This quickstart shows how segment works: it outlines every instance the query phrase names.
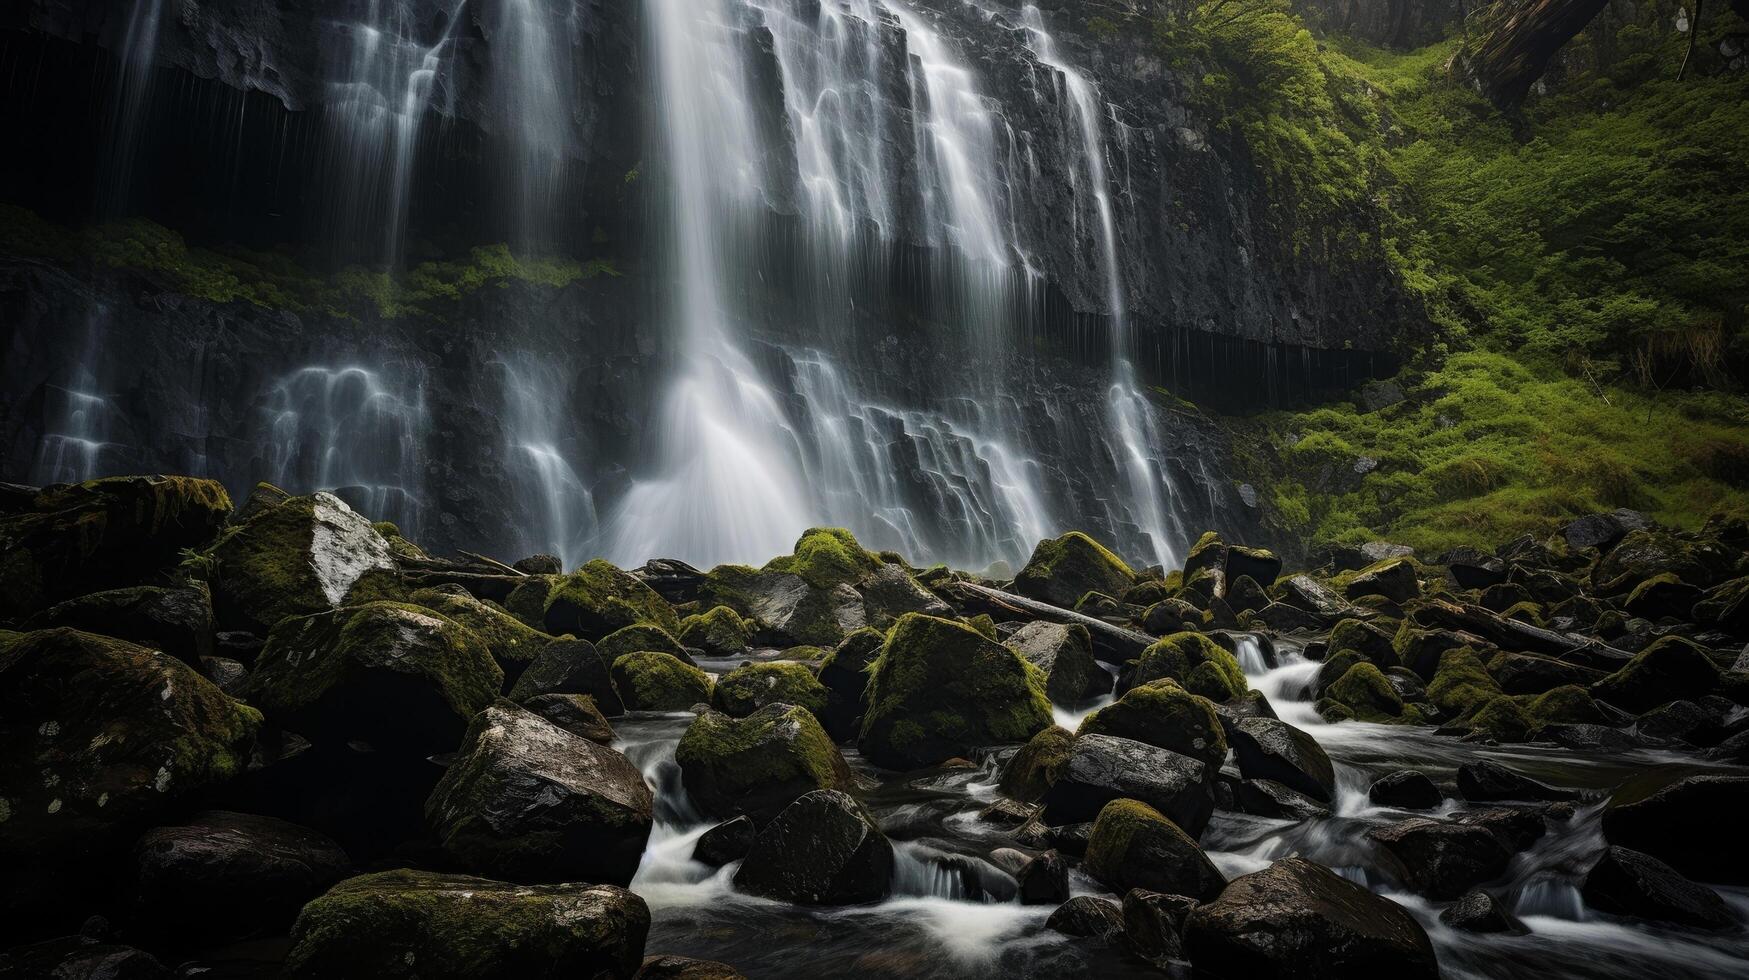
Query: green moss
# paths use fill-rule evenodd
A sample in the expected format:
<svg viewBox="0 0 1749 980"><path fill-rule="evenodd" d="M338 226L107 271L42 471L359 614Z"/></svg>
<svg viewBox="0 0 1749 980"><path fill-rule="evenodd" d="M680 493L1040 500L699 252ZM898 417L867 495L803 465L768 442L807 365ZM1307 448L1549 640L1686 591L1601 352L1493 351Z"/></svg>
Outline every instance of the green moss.
<svg viewBox="0 0 1749 980"><path fill-rule="evenodd" d="M1486 703L1502 693L1499 685L1487 671L1481 659L1468 647L1449 650L1441 655L1439 666L1427 688L1428 700L1452 719L1464 719Z"/></svg>
<svg viewBox="0 0 1749 980"><path fill-rule="evenodd" d="M614 631L596 643L596 649L606 663L610 665L619 658L631 653L646 651L665 653L687 662L690 658L681 643L659 626L648 623L637 623Z"/></svg>
<svg viewBox="0 0 1749 980"><path fill-rule="evenodd" d="M842 584L853 584L882 565L881 559L863 549L850 532L841 528L816 528L806 531L798 541L792 555L773 559L765 565L765 570L795 574L816 588L829 589Z"/></svg>
<svg viewBox="0 0 1749 980"><path fill-rule="evenodd" d="M652 623L670 635L679 630L679 621L671 605L642 581L604 560L597 559L587 563L576 572L559 578L552 587L545 602L544 623L547 632L556 635L569 633L595 642L618 629L640 623Z"/></svg>
<svg viewBox="0 0 1749 980"><path fill-rule="evenodd" d="M1004 768L1000 783L1001 791L1012 798L1024 802L1033 802L1041 799L1056 780L1069 759L1075 735L1061 727L1054 725L1038 733L1015 753Z"/></svg>
<svg viewBox="0 0 1749 980"><path fill-rule="evenodd" d="M731 656L744 652L752 641L754 628L733 609L724 605L715 605L705 612L686 617L681 623L678 639L685 645L702 649L713 656Z"/></svg>
<svg viewBox="0 0 1749 980"><path fill-rule="evenodd" d="M999 642L999 636L993 619L987 614L980 614L967 620L967 624L990 640Z"/></svg>
<svg viewBox="0 0 1749 980"><path fill-rule="evenodd" d="M1248 688L1243 671L1234 656L1205 635L1192 632L1179 632L1165 637L1146 648L1136 662L1129 679L1134 687L1162 678L1172 678L1196 694L1220 701L1242 696Z"/></svg>
<svg viewBox="0 0 1749 980"><path fill-rule="evenodd" d="M1719 683L1721 672L1708 656L1705 649L1683 637L1667 636L1657 640L1615 672L1594 684L1591 693L1599 699L1631 712L1644 712L1677 699L1694 699L1713 692Z"/></svg>
<svg viewBox="0 0 1749 980"><path fill-rule="evenodd" d="M1394 643L1394 635L1372 624L1357 619L1350 618L1341 620L1332 631L1328 641L1327 657L1351 651L1362 659L1382 669L1401 665Z"/></svg>
<svg viewBox="0 0 1749 980"><path fill-rule="evenodd" d="M1092 713L1083 720L1077 734L1105 734L1140 741L1186 755L1218 769L1225 759L1228 745L1214 705L1210 699L1188 692L1175 681L1169 678L1152 681L1131 690L1115 702Z"/></svg>
<svg viewBox="0 0 1749 980"><path fill-rule="evenodd" d="M669 654L657 652L635 652L620 657L610 667L610 676L626 707L631 710L668 711L685 710L695 704L711 702L712 682L708 675Z"/></svg>
<svg viewBox="0 0 1749 980"><path fill-rule="evenodd" d="M828 697L827 690L816 678L812 670L804 664L791 661L775 661L764 663L744 664L720 678L713 688L711 702L714 707L732 717L743 717L766 705L779 702L804 707L817 718L825 717Z"/></svg>
<svg viewBox="0 0 1749 980"><path fill-rule="evenodd" d="M960 623L919 614L905 614L891 629L879 657L870 665L866 709L859 744L866 758L887 769L910 769L935 764L987 745L1027 740L1052 722L1043 673L1013 652Z"/></svg>
<svg viewBox="0 0 1749 980"><path fill-rule="evenodd" d="M527 626L502 609L470 596L437 589L424 589L413 592L409 597L411 603L439 612L452 621L472 631L481 639L500 666L518 671L529 663L554 638Z"/></svg>
<svg viewBox="0 0 1749 980"><path fill-rule="evenodd" d="M1600 709L1585 688L1577 685L1564 685L1530 698L1523 699L1525 712L1535 727L1551 724L1606 724L1607 720Z"/></svg>
<svg viewBox="0 0 1749 980"><path fill-rule="evenodd" d="M676 747L675 758L692 801L706 813L718 819L746 813L760 823L769 821L798 796L819 789L851 790L854 786L849 767L812 712L799 705L771 703L739 719L714 711L704 713L691 723Z"/></svg>
<svg viewBox="0 0 1749 980"><path fill-rule="evenodd" d="M1088 592L1099 592L1109 595L1122 595L1135 583L1136 575L1123 560L1084 533L1072 531L1055 538L1040 541L1027 563L1014 578L1014 589L1021 594L1066 608L1072 608L1078 600Z"/></svg>
<svg viewBox="0 0 1749 980"><path fill-rule="evenodd" d="M1325 689L1325 697L1344 706L1355 720L1380 723L1399 723L1405 721L1405 705L1382 672L1371 663L1357 663Z"/></svg>
<svg viewBox="0 0 1749 980"><path fill-rule="evenodd" d="M311 557L317 525L340 516L360 520L332 509L343 506L320 495L294 497L256 512L245 524L231 526L206 553L216 576L212 582L215 611L223 628L247 629L263 634L285 617L307 615L330 609L339 603L329 595ZM388 545L373 531L364 534L357 553L348 557L365 559L376 569L386 569L390 563Z"/></svg>
<svg viewBox="0 0 1749 980"><path fill-rule="evenodd" d="M1207 860L1193 838L1166 816L1144 803L1131 799L1119 799L1106 804L1099 812L1090 831L1083 866L1087 873L1120 893L1141 887L1151 891L1166 888L1203 900L1213 899L1226 882Z"/></svg>
<svg viewBox="0 0 1749 980"><path fill-rule="evenodd" d="M1515 699L1504 695L1498 695L1483 702L1464 723L1473 734L1504 743L1523 742L1535 724Z"/></svg>

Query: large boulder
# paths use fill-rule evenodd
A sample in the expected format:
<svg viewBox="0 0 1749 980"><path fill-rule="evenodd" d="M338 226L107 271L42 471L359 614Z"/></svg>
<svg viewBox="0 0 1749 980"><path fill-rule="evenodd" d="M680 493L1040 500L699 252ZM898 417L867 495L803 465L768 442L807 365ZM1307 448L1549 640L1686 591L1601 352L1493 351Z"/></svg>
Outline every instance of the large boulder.
<svg viewBox="0 0 1749 980"><path fill-rule="evenodd" d="M1350 601L1372 596L1378 596L1400 603L1419 596L1421 589L1416 563L1408 558L1387 559L1368 567L1351 578L1343 590Z"/></svg>
<svg viewBox="0 0 1749 980"><path fill-rule="evenodd" d="M123 641L67 629L54 629L23 634L0 634L0 863L11 877L10 887L0 889L0 911L12 916L49 910L63 892L88 884L93 863L106 861L142 827L244 771L262 718L258 712L233 700L185 664L169 656Z"/></svg>
<svg viewBox="0 0 1749 980"><path fill-rule="evenodd" d="M1594 697L1628 711L1639 713L1679 699L1694 700L1714 692L1720 685L1720 670L1702 647L1682 637L1666 636L1654 642L1615 672L1592 685L1591 692Z"/></svg>
<svg viewBox="0 0 1749 980"><path fill-rule="evenodd" d="M541 694L520 702L521 706L566 731L600 745L612 745L616 736L611 724L598 708L590 696L578 694Z"/></svg>
<svg viewBox="0 0 1749 980"><path fill-rule="evenodd" d="M482 601L456 585L415 591L409 597L409 602L435 611L472 631L484 644L504 673L507 681L514 682L534 659L555 638L529 627L499 607Z"/></svg>
<svg viewBox="0 0 1749 980"><path fill-rule="evenodd" d="M653 823L654 799L638 768L618 752L567 732L533 713L504 701L482 711L469 727L461 750L426 804L426 816L446 854L462 868L496 878L528 882L587 881L627 884L637 869Z"/></svg>
<svg viewBox="0 0 1749 980"><path fill-rule="evenodd" d="M1327 586L1309 575L1300 574L1291 577L1278 584L1280 602L1303 611L1325 622L1334 622L1351 609L1348 603Z"/></svg>
<svg viewBox="0 0 1749 980"><path fill-rule="evenodd" d="M319 492L259 508L247 521L229 528L207 554L215 613L220 627L264 635L285 617L315 614L342 606L358 581L368 573L395 569L389 544L367 519L331 493Z"/></svg>
<svg viewBox="0 0 1749 980"><path fill-rule="evenodd" d="M1381 777L1369 787L1368 799L1376 805L1399 808L1423 810L1436 808L1444 801L1444 795L1433 781L1422 772L1415 770L1400 770Z"/></svg>
<svg viewBox="0 0 1749 980"><path fill-rule="evenodd" d="M641 652L624 655L613 662L609 674L626 708L636 711L680 711L700 703L709 703L713 683L705 672L667 653L653 652Z"/></svg>
<svg viewBox="0 0 1749 980"><path fill-rule="evenodd" d="M819 718L825 716L828 699L827 689L816 679L813 671L802 663L790 661L744 664L718 679L712 688L711 703L716 709L733 717L744 717L769 704L782 703L803 707Z"/></svg>
<svg viewBox="0 0 1749 980"><path fill-rule="evenodd" d="M1236 583L1242 578L1251 578L1255 584L1266 587L1273 584L1280 575L1283 566L1281 558L1269 550L1229 544L1225 558L1225 578L1228 583Z"/></svg>
<svg viewBox="0 0 1749 980"><path fill-rule="evenodd" d="M763 826L797 798L816 789L852 789L851 772L835 745L809 710L793 704L773 702L740 719L710 710L694 720L678 743L675 755L688 796L704 815L721 819L744 814Z"/></svg>
<svg viewBox="0 0 1749 980"><path fill-rule="evenodd" d="M1112 676L1093 658L1090 636L1086 627L1078 624L1066 625L1032 621L1007 638L1005 644L1046 674L1046 694L1053 703L1068 705L1082 704L1112 692Z"/></svg>
<svg viewBox="0 0 1749 980"><path fill-rule="evenodd" d="M718 604L703 613L690 615L683 620L677 637L684 645L702 650L707 656L721 658L736 657L746 652L754 636L754 627L732 608Z"/></svg>
<svg viewBox="0 0 1749 980"><path fill-rule="evenodd" d="M135 844L125 887L131 925L147 932L158 941L178 946L217 945L260 934L278 935L290 927L302 906L348 874L350 860L337 844L317 832L275 818L223 811L206 811L181 824L150 829Z"/></svg>
<svg viewBox="0 0 1749 980"><path fill-rule="evenodd" d="M1080 734L1110 735L1142 742L1197 759L1212 769L1218 769L1227 756L1228 743L1214 704L1207 699L1187 692L1174 680L1165 677L1132 689L1117 701L1086 716L1079 729Z"/></svg>
<svg viewBox="0 0 1749 980"><path fill-rule="evenodd" d="M1641 799L1614 801L1602 817L1604 835L1610 843L1652 855L1685 875L1703 881L1727 884L1749 884L1749 849L1720 844L1738 839L1742 814L1749 813L1749 776L1697 775L1672 783Z"/></svg>
<svg viewBox="0 0 1749 980"><path fill-rule="evenodd" d="M1441 822L1418 817L1369 830L1366 836L1384 852L1393 875L1411 889L1432 899L1444 901L1458 898L1475 886L1503 874L1513 854L1492 830L1480 825Z"/></svg>
<svg viewBox="0 0 1749 980"><path fill-rule="evenodd" d="M1696 540L1663 529L1649 527L1629 531L1592 569L1592 579L1601 588L1625 592L1644 580L1666 573L1673 573L1686 582L1706 589L1731 570L1737 554L1716 541Z"/></svg>
<svg viewBox="0 0 1749 980"><path fill-rule="evenodd" d="M137 586L94 593L61 602L31 617L24 627L28 630L64 627L111 636L161 651L198 668L204 658L214 655L214 622L209 594L204 587Z"/></svg>
<svg viewBox="0 0 1749 980"><path fill-rule="evenodd" d="M871 628L863 628L850 633L821 661L816 674L817 679L827 692L827 707L820 720L836 742L852 741L860 731L865 710L869 667L879 655L885 641L885 634Z"/></svg>
<svg viewBox="0 0 1749 980"><path fill-rule="evenodd" d="M1055 538L1040 541L1026 564L1014 578L1014 589L1022 595L1064 608L1072 608L1088 591L1121 596L1137 580L1134 571L1120 558L1084 533L1072 531Z"/></svg>
<svg viewBox="0 0 1749 980"><path fill-rule="evenodd" d="M231 509L230 497L218 482L184 477L120 477L46 488L29 497L27 507L0 514L0 620L21 619L62 600L96 591L140 584L179 561L180 551L204 547L223 527Z"/></svg>
<svg viewBox="0 0 1749 980"><path fill-rule="evenodd" d="M1076 736L1068 757L1044 798L1046 821L1053 825L1071 824L1094 819L1107 803L1120 798L1134 799L1154 807L1193 837L1200 837L1213 811L1210 768L1196 759L1138 741L1103 735L1091 734Z"/></svg>
<svg viewBox="0 0 1749 980"><path fill-rule="evenodd" d="M611 678L607 664L590 641L566 637L552 642L542 649L517 679L509 694L511 699L519 702L537 696L549 694L577 694L591 697L600 711L610 718L624 713L624 706Z"/></svg>
<svg viewBox="0 0 1749 980"><path fill-rule="evenodd" d="M1436 980L1440 973L1433 947L1422 927L1400 906L1312 862L1296 857L1276 862L1268 868L1233 880L1215 900L1192 911L1185 927L1185 949L1196 972L1212 976L1257 978L1390 977L1394 980Z"/></svg>
<svg viewBox="0 0 1749 980"><path fill-rule="evenodd" d="M746 980L746 976L728 964L674 955L647 956L634 980Z"/></svg>
<svg viewBox="0 0 1749 980"><path fill-rule="evenodd" d="M246 698L264 711L273 723L317 741L366 743L377 748L424 756L454 750L471 718L493 700L502 685L502 673L483 643L471 631L424 607L386 602L375 602L285 620L273 629L245 688Z"/></svg>
<svg viewBox="0 0 1749 980"><path fill-rule="evenodd" d="M1133 799L1118 799L1101 808L1089 837L1084 862L1086 872L1121 895L1133 888L1183 895L1202 900L1214 899L1227 882L1198 845L1185 831L1152 807Z"/></svg>
<svg viewBox="0 0 1749 980"><path fill-rule="evenodd" d="M56 938L13 948L0 953L0 980L169 980L177 976L158 959L143 950L82 935Z"/></svg>
<svg viewBox="0 0 1749 980"><path fill-rule="evenodd" d="M477 977L590 978L629 980L639 969L650 924L649 910L640 897L612 885L567 884L527 886L463 876L400 869L348 879L305 906L293 929L284 974L290 978L403 978L407 980L470 980Z"/></svg>
<svg viewBox="0 0 1749 980"><path fill-rule="evenodd" d="M1037 734L1016 752L1005 765L1000 781L1000 790L1011 798L1024 802L1038 801L1054 782L1066 763L1075 739L1074 734L1061 727L1053 725Z"/></svg>
<svg viewBox="0 0 1749 980"><path fill-rule="evenodd" d="M881 653L870 668L866 711L858 744L867 759L884 768L904 770L935 764L987 745L1027 740L1052 723L1042 673L1010 650L961 623L917 614L903 616L890 632Z"/></svg>
<svg viewBox="0 0 1749 980"><path fill-rule="evenodd" d="M657 652L669 654L690 665L697 666L681 642L663 628L652 623L637 623L616 630L596 642L597 651L610 666L621 657L636 652Z"/></svg>
<svg viewBox="0 0 1749 980"><path fill-rule="evenodd" d="M576 572L556 579L546 597L543 615L545 631L554 636L569 634L592 641L599 641L616 630L642 622L652 623L671 634L679 630L679 621L671 605L640 579L604 560L596 559L585 564Z"/></svg>
<svg viewBox="0 0 1749 980"><path fill-rule="evenodd" d="M1519 801L1541 801L1554 802L1575 800L1579 797L1575 791L1555 787L1523 775L1498 763L1487 760L1461 764L1456 775L1457 788L1466 800L1478 802Z"/></svg>
<svg viewBox="0 0 1749 980"><path fill-rule="evenodd" d="M1191 632L1179 632L1165 637L1146 647L1123 679L1119 693L1161 678L1172 678L1190 692L1220 703L1245 695L1248 686L1243 670L1232 653L1204 634Z"/></svg>
<svg viewBox="0 0 1749 980"><path fill-rule="evenodd" d="M894 860L892 845L858 803L843 792L822 790L809 793L794 801L759 833L734 878L735 887L754 895L803 905L847 905L877 901L889 894Z"/></svg>
<svg viewBox="0 0 1749 980"><path fill-rule="evenodd" d="M1240 771L1247 778L1272 780L1326 803L1334 801L1336 788L1334 768L1328 756L1316 740L1298 728L1273 718L1254 717L1231 720L1224 719L1228 743L1235 753Z"/></svg>
<svg viewBox="0 0 1749 980"><path fill-rule="evenodd" d="M1729 907L1717 893L1684 877L1669 865L1649 855L1619 846L1609 846L1587 875L1582 890L1586 903L1598 910L1639 919L1649 919L1705 929L1721 929L1731 927L1736 920Z"/></svg>

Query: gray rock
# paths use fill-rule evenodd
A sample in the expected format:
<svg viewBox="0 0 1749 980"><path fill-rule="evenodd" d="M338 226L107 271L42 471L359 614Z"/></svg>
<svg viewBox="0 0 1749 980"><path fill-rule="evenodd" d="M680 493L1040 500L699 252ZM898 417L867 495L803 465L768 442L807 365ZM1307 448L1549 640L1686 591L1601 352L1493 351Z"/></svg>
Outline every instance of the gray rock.
<svg viewBox="0 0 1749 980"><path fill-rule="evenodd" d="M1213 811L1209 771L1203 763L1184 755L1130 739L1091 734L1078 736L1071 746L1069 757L1057 779L1044 796L1046 821L1055 826L1091 820L1111 800L1128 797L1153 806L1194 838L1200 835Z"/></svg>
<svg viewBox="0 0 1749 980"><path fill-rule="evenodd" d="M1472 889L1454 904L1440 913L1440 920L1455 929L1467 932L1486 934L1501 933L1522 934L1528 931L1499 898L1481 889Z"/></svg>
<svg viewBox="0 0 1749 980"><path fill-rule="evenodd" d="M1034 622L1027 624L1003 642L1023 658L1047 673L1046 690L1051 702L1066 705L1081 704L1112 692L1113 678L1092 656L1090 636L1085 626Z"/></svg>
<svg viewBox="0 0 1749 980"><path fill-rule="evenodd" d="M509 693L509 699L520 702L541 694L580 694L590 696L604 716L616 717L624 713L623 703L612 683L607 664L590 641L566 637L555 640L542 649L518 678Z"/></svg>
<svg viewBox="0 0 1749 980"><path fill-rule="evenodd" d="M791 804L758 834L734 879L736 887L751 894L804 905L845 905L876 901L889 894L894 860L892 846L856 801L842 792L825 790L808 793Z"/></svg>
<svg viewBox="0 0 1749 980"><path fill-rule="evenodd" d="M1684 877L1672 867L1652 856L1620 846L1609 846L1587 875L1582 890L1586 903L1599 910L1640 919L1649 919L1705 929L1723 929L1735 925L1736 919L1729 907L1717 893Z"/></svg>
<svg viewBox="0 0 1749 980"><path fill-rule="evenodd" d="M1473 887L1502 875L1513 854L1491 830L1480 826L1440 822L1424 818L1411 819L1368 831L1367 838L1379 845L1390 858L1394 876L1415 891L1436 900L1456 899Z"/></svg>
<svg viewBox="0 0 1749 980"><path fill-rule="evenodd" d="M1327 804L1335 797L1335 777L1333 766L1326 753L1313 738L1295 727L1277 719L1256 717L1230 722L1222 718L1229 744L1236 756L1240 770L1247 778L1272 780Z"/></svg>

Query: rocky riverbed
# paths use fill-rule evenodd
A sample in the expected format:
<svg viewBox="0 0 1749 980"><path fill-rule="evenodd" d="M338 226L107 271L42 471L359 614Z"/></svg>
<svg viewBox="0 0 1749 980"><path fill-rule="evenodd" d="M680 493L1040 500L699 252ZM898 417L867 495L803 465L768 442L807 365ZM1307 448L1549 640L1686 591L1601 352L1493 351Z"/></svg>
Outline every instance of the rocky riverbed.
<svg viewBox="0 0 1749 980"><path fill-rule="evenodd" d="M263 483L238 507L216 482L178 477L126 477L40 488L0 485L0 858L7 868L0 977L1068 976L1733 977L1749 972L1749 853L1740 840L1749 794L1749 526L1722 519L1683 533L1625 511L1583 517L1549 538L1422 556L1383 542L1323 552L1302 572L1267 552L1205 534L1179 569L1136 569L1079 532L1043 541L1013 577L995 580L869 552L844 530L813 529L764 567L589 563L568 570L548 556L434 556L328 493L294 497Z"/></svg>

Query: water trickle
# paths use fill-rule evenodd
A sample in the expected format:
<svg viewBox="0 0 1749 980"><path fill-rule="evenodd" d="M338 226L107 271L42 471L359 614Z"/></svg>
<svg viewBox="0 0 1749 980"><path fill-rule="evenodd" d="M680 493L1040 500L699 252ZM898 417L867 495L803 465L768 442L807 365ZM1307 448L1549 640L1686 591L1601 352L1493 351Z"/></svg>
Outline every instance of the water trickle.
<svg viewBox="0 0 1749 980"><path fill-rule="evenodd" d="M424 456L427 431L422 387L418 383L394 385L386 374L359 366L308 366L285 376L272 393L268 410L269 465L273 482L294 494L329 489L373 520L394 521L406 535L417 537L421 513L421 484L419 462Z"/></svg>
<svg viewBox="0 0 1749 980"><path fill-rule="evenodd" d="M568 460L580 457L574 435L568 428L565 396L569 390L564 365L530 355L509 355L498 362L505 403L502 415L506 453L506 463L513 492L523 503L529 520L517 545L523 554L542 553L557 556L565 568L574 568L593 557L590 550L600 530L592 490Z"/></svg>

